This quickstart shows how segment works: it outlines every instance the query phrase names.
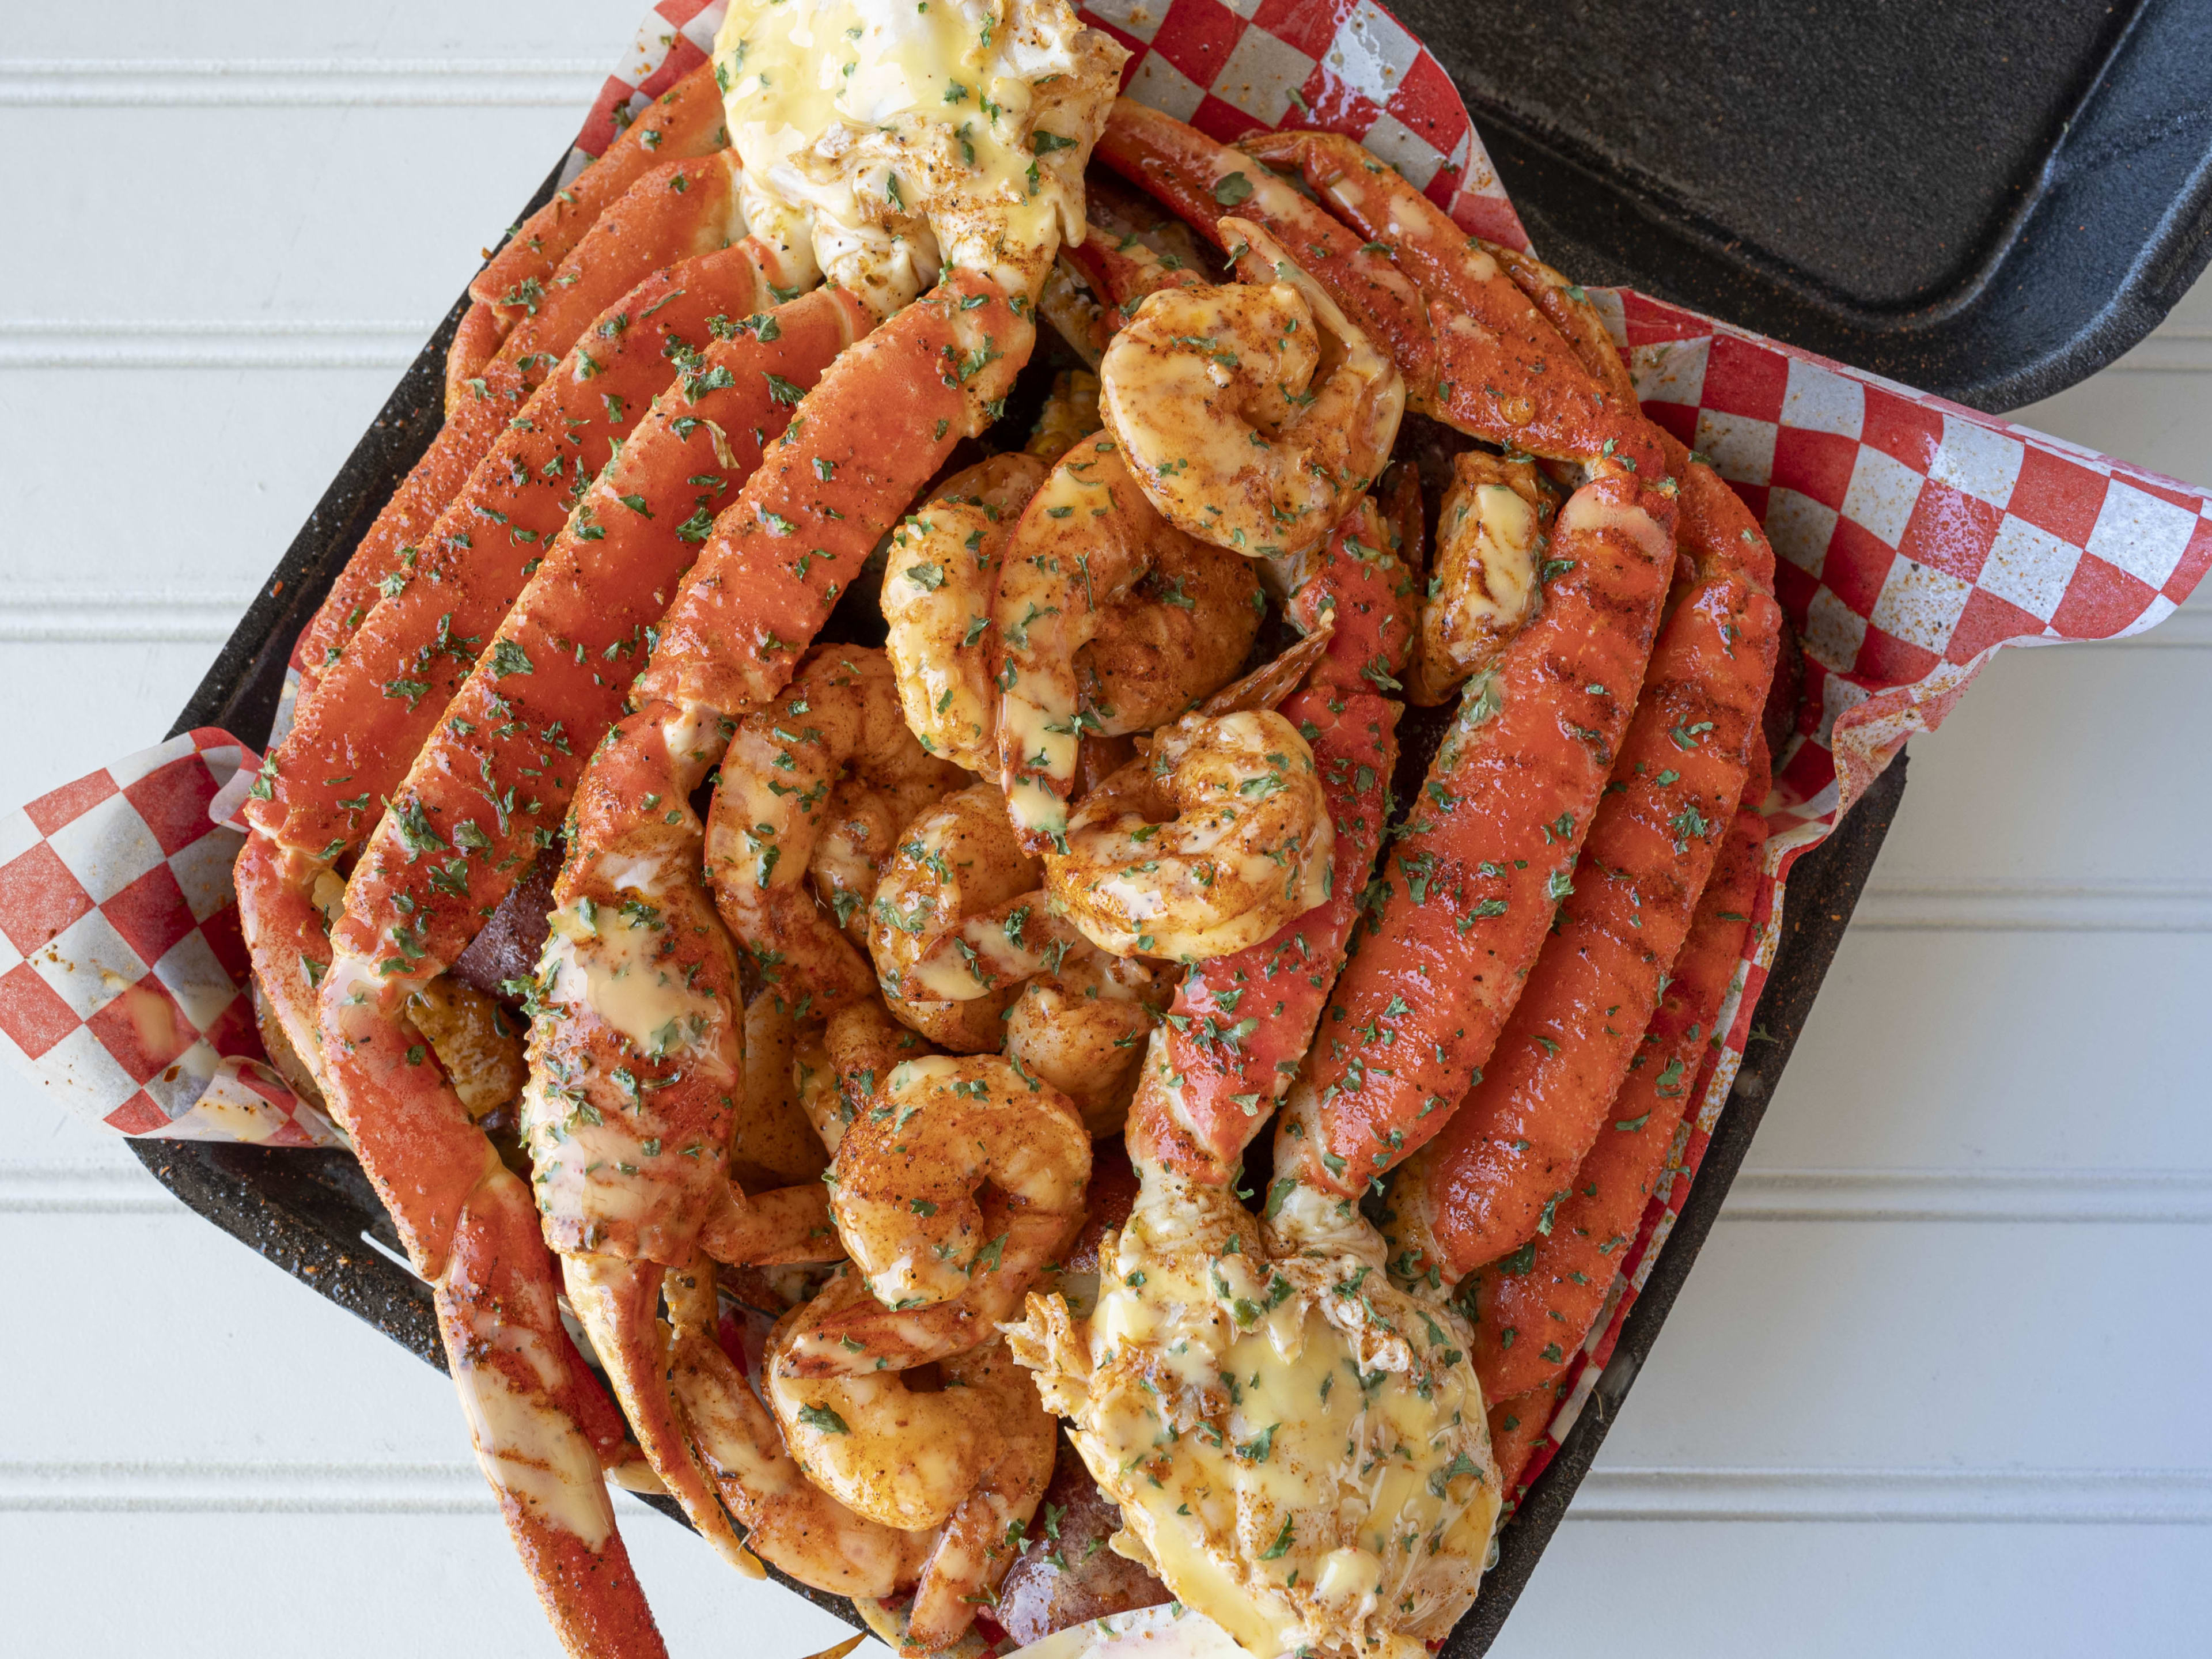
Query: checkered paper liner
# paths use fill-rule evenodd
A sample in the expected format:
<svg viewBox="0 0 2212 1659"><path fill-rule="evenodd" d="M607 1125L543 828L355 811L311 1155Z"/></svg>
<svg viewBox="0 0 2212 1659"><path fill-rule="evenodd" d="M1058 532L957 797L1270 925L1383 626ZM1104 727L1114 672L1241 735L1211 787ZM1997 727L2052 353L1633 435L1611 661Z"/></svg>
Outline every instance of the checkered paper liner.
<svg viewBox="0 0 2212 1659"><path fill-rule="evenodd" d="M2212 505L2200 490L1627 290L1591 290L1629 360L1645 413L1709 459L1764 523L1778 555L1778 592L1807 659L1796 734L1780 757L1766 812L1773 834L1744 958L1676 1148L1675 1170L1644 1216L1611 1309L1570 1368L1536 1474L1580 1413L1680 1207L1753 1030L1753 1012L1776 949L1788 867L1830 830L1914 732L1935 728L1996 648L2136 634L2169 616L2212 563ZM0 823L0 1042L32 1078L80 1113L130 1134L298 1145L343 1144L334 1125L286 1091L260 1055L229 872L241 834L234 817L258 757L230 734L202 728L46 795ZM1392 162L1470 233L1520 248L1528 242L1455 91L1438 63L1374 0L1096 0L1082 15L1131 49L1126 89L1224 141L1270 127L1317 127L1352 136ZM596 100L568 160L570 177L635 113L706 59L722 5L661 0Z"/></svg>
<svg viewBox="0 0 2212 1659"><path fill-rule="evenodd" d="M337 1132L321 1113L297 1100L265 1064L253 1016L231 867L245 837L232 816L259 757L224 731L199 727L52 792L0 821L0 1035L23 1071L50 1095L127 1134L296 1146L330 1144Z"/></svg>

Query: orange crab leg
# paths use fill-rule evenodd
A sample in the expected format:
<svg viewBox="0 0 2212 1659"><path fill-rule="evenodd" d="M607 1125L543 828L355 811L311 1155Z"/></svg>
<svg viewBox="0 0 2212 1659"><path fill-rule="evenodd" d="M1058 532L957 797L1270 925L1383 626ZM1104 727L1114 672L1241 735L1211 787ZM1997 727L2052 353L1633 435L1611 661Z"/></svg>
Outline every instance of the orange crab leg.
<svg viewBox="0 0 2212 1659"><path fill-rule="evenodd" d="M1351 1197L1433 1134L1484 1062L1547 935L1640 687L1672 552L1659 538L1606 531L1554 540L1555 563L1571 563L1547 586L1545 613L1516 638L1492 676L1468 693L1379 879L1371 947L1353 957L1336 988L1329 1016L1291 1104L1304 1129L1300 1178Z"/></svg>
<svg viewBox="0 0 2212 1659"><path fill-rule="evenodd" d="M665 1651L619 1538L601 1470L621 1443L620 1419L572 1346L558 1315L556 1279L528 1188L509 1171L449 1091L392 1090L389 1107L355 1122L356 1150L378 1186L416 1269L431 1285L450 1369L475 1438L478 1458L555 1629L570 1654L659 1656ZM387 1044L363 1055L364 1065L403 1073L408 1060ZM330 979L343 992L360 971L344 963Z"/></svg>
<svg viewBox="0 0 2212 1659"><path fill-rule="evenodd" d="M466 389L519 320L533 313L568 252L643 173L665 163L707 155L727 143L720 94L712 66L704 64L681 80L621 131L602 154L512 232L470 286L471 304L448 351L445 399L449 416Z"/></svg>
<svg viewBox="0 0 2212 1659"><path fill-rule="evenodd" d="M1684 520L1698 574L1665 627L1645 687L1578 861L1565 881L1554 930L1497 1036L1487 1073L1441 1128L1416 1124L1404 1143L1437 1139L1429 1186L1432 1224L1450 1233L1448 1268L1494 1260L1531 1239L1594 1141L1654 1011L1751 769L1781 618L1767 586L1771 557L1734 493L1702 465L1688 469L1692 501ZM1379 1174L1397 1162L1402 1146L1353 1109L1316 1122L1335 1156ZM1377 1068L1399 1063L1356 1031L1334 1040L1360 1064ZM1407 863L1408 836L1396 859L1403 879L1427 882L1429 866ZM1461 1015L1474 1031L1485 1011L1479 1004Z"/></svg>
<svg viewBox="0 0 2212 1659"><path fill-rule="evenodd" d="M575 1659L661 1659L666 1651L620 1537L601 1467L606 1454L585 1425L611 1426L620 1441L620 1419L568 1338L555 1298L551 1266L527 1188L492 1155L485 1179L456 1223L444 1267L433 1279L439 1324L449 1365L470 1422L480 1465L495 1491L509 1532L563 1649Z"/></svg>
<svg viewBox="0 0 2212 1659"><path fill-rule="evenodd" d="M580 768L615 716L650 627L712 524L714 508L757 465L762 444L782 428L791 403L872 319L840 291L821 290L723 331L703 351L680 354L682 374L590 489L455 698L380 824L347 888L347 912L331 936L337 963L323 987L324 1066L332 1103L351 1130L363 1163L414 1249L424 1249L469 1197L486 1146L428 1048L417 1040L404 1013L408 992L450 963L549 838ZM660 1267L618 1262L571 1294L614 1310L606 1322L634 1352L604 1356L655 1468L726 1555L741 1557L704 1475L689 1458L664 1455L684 1442L664 1408L665 1392L626 1386L661 1364L655 1333ZM726 1141L728 1076L714 1077L703 1127L671 1121L670 1107L702 1104L688 1095L655 1103L655 1121L672 1147ZM609 914L629 921L635 899L607 894ZM634 813L638 797L625 777L617 810ZM538 1267L550 1267L532 1218ZM599 1028L574 1021L561 1029L590 1035ZM608 802L586 800L586 818Z"/></svg>
<svg viewBox="0 0 2212 1659"><path fill-rule="evenodd" d="M1331 628L1327 647L1304 685L1279 706L1311 746L1337 830L1328 897L1255 946L1193 965L1187 974L1146 1064L1156 1075L1137 1094L1128 1130L1132 1157L1160 1160L1209 1184L1226 1184L1249 1142L1287 1089L1309 1043L1359 914L1360 900L1384 833L1399 706L1382 696L1409 654L1413 633L1414 576L1385 546L1380 519L1371 502L1364 500L1325 542L1316 571L1291 598L1291 617L1309 633Z"/></svg>
<svg viewBox="0 0 2212 1659"><path fill-rule="evenodd" d="M684 782L702 770L688 752L671 750L667 730L650 708L613 729L586 772L570 828L571 854L556 885L554 928L535 999L531 1084L523 1109L547 1242L562 1255L567 1285L649 1462L701 1534L733 1564L746 1559L668 1389L665 1340L657 1315L664 1271L691 1261L700 1235L733 1204L726 1157L735 1097L744 1085L737 956L698 878L705 835Z"/></svg>
<svg viewBox="0 0 2212 1659"><path fill-rule="evenodd" d="M1558 1401L1549 1389L1527 1395L1492 1400L1486 1414L1492 1448L1498 1468L1500 1492L1513 1502L1528 1465L1544 1438Z"/></svg>
<svg viewBox="0 0 2212 1659"><path fill-rule="evenodd" d="M732 716L758 706L786 685L837 598L857 575L883 530L939 469L960 438L982 430L1035 341L1027 303L970 271L957 270L846 354L821 380L711 538L660 626L659 641L640 687L641 698Z"/></svg>
<svg viewBox="0 0 2212 1659"><path fill-rule="evenodd" d="M742 315L759 295L749 254L734 248L647 277L614 305L505 428L458 495L387 582L383 600L325 669L323 694L308 704L264 771L270 792L248 805L252 823L286 843L333 859L356 842L435 722L579 498L674 372L663 348L707 343L710 319L731 311Z"/></svg>
<svg viewBox="0 0 2212 1659"><path fill-rule="evenodd" d="M591 225L549 281L526 296L526 311L491 358L449 398L446 424L357 546L295 647L294 660L302 674L301 708L309 707L325 672L376 605L382 587L429 538L433 526L540 382L605 313L654 271L726 248L753 267L753 289L748 299L732 288L724 301L735 313L758 310L773 301L772 287L795 282L785 255L743 235L732 162L720 155L655 166Z"/></svg>
<svg viewBox="0 0 2212 1659"><path fill-rule="evenodd" d="M873 320L842 290L823 289L741 323L726 324L639 424L559 534L398 787L347 886L347 915L332 931L338 952L377 960L403 986L441 970L459 953L550 836L592 747L619 716L629 682L647 655L648 636L720 512L759 465L763 446L780 435L799 397Z"/></svg>
<svg viewBox="0 0 2212 1659"><path fill-rule="evenodd" d="M1764 819L1747 809L1735 814L1668 986L1607 1119L1552 1217L1551 1231L1482 1273L1476 1296L1474 1361L1488 1398L1524 1394L1555 1379L1585 1340L1607 1301L1665 1164L1708 1052L1721 1038L1714 1024L1738 966L1750 920L1767 831ZM1459 1236L1448 1196L1456 1172L1447 1157L1440 1159L1419 1201L1433 1237L1444 1248L1447 1276L1459 1277ZM1401 1182L1393 1201L1402 1212L1407 1195Z"/></svg>
<svg viewBox="0 0 2212 1659"><path fill-rule="evenodd" d="M439 517L418 556L389 582L384 601L331 665L321 694L301 708L297 724L266 763L246 813L253 831L240 857L239 884L266 898L274 873L250 866L278 860L294 888L304 887L361 840L475 663L592 477L667 383L673 366L663 352L710 338L710 320L757 296L757 270L748 250L732 247L648 277L608 311L500 435L456 501ZM297 904L260 903L246 920L268 919L276 932L246 933L264 992L297 1053L310 1057L319 1048L312 981L325 953L302 939Z"/></svg>

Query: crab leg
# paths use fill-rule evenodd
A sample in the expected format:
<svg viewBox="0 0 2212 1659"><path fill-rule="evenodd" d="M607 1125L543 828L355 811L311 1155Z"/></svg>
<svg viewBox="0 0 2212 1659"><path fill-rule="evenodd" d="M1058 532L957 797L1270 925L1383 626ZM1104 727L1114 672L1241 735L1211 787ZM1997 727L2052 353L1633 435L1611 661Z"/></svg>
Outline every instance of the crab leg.
<svg viewBox="0 0 2212 1659"><path fill-rule="evenodd" d="M462 380L462 395L450 400L445 425L356 547L295 647L293 660L302 674L301 709L308 708L326 671L375 606L382 586L430 537L434 522L454 498L530 396L592 326L645 278L678 263L726 249L732 256L723 274L723 306L737 315L771 304L775 289L811 286L811 256L745 237L732 157L720 155L658 165L634 183L583 234L550 280L526 295L526 313L477 374ZM746 264L752 268L750 295L733 285Z"/></svg>
<svg viewBox="0 0 2212 1659"><path fill-rule="evenodd" d="M1525 1250L1484 1272L1475 1297L1474 1363L1488 1398L1517 1396L1556 1379L1591 1330L1608 1298L1650 1198L1656 1188L1707 1054L1721 1037L1715 1024L1748 933L1767 826L1756 812L1747 809L1735 814L1667 990L1603 1127L1553 1216L1551 1231ZM1458 1277L1460 1236L1448 1197L1456 1171L1449 1155L1441 1155L1419 1194L1408 1191L1411 1168L1394 1189L1393 1207L1418 1231L1425 1223L1447 1278Z"/></svg>
<svg viewBox="0 0 2212 1659"><path fill-rule="evenodd" d="M556 538L392 796L345 888L345 913L331 932L332 957L369 970L375 992L365 1000L335 998L326 983L319 1012L325 1074L373 1173L389 1168L435 1190L437 1173L370 1154L386 1091L440 1092L450 1088L432 1056L392 1075L377 1057L417 1048L404 1013L409 993L451 965L550 838L590 751L615 720L647 633L711 526L713 513L757 465L762 446L787 419L787 404L871 320L841 291L823 289L757 318L732 338L711 342L635 430Z"/></svg>
<svg viewBox="0 0 2212 1659"><path fill-rule="evenodd" d="M264 765L246 814L253 828L237 867L243 923L258 979L291 1047L312 1069L319 1045L313 983L327 956L311 896L320 875L361 842L376 807L390 796L586 488L671 378L670 351L695 349L725 310L744 311L759 295L759 270L751 251L740 246L704 256L646 278L605 313L501 433L456 498L387 583L383 601L328 668L321 694L301 708L298 722Z"/></svg>
<svg viewBox="0 0 2212 1659"><path fill-rule="evenodd" d="M785 686L836 599L858 574L880 533L939 468L959 439L982 431L1035 342L1029 305L971 272L958 270L844 356L801 407L735 507L725 515L661 625L660 640L640 688L641 697L732 716L761 705Z"/></svg>
<svg viewBox="0 0 2212 1659"><path fill-rule="evenodd" d="M470 286L471 301L447 354L445 402L449 416L517 322L535 313L566 257L597 222L644 173L666 162L701 156L722 148L727 140L720 95L711 64L703 64L663 94L619 132L603 152L543 206L512 230Z"/></svg>
<svg viewBox="0 0 2212 1659"><path fill-rule="evenodd" d="M1771 554L1734 494L1703 465L1687 468L1685 546L1698 573L1667 623L1644 692L1559 910L1554 930L1496 1040L1492 1065L1438 1133L1431 1222L1450 1231L1449 1265L1492 1261L1532 1238L1596 1137L1660 997L1747 781L1777 647L1780 614L1771 594ZM1399 1143L1346 1112L1331 1121L1315 1110L1305 1145L1337 1156L1364 1176L1398 1162ZM1372 1066L1397 1063L1353 1030L1330 1043ZM1407 863L1401 842L1398 872L1408 883L1423 878L1424 866ZM1299 1095L1297 1106L1311 1112L1317 1103Z"/></svg>
<svg viewBox="0 0 2212 1659"><path fill-rule="evenodd" d="M809 295L686 358L684 375L605 469L550 546L384 816L347 889L348 912L333 932L319 1006L327 1092L419 1270L438 1287L441 1322L483 1463L555 1624L574 1652L658 1651L609 1625L617 1614L650 1634L650 1619L623 1561L594 1453L586 1464L576 1425L596 1418L621 1425L596 1381L570 1358L565 1383L525 1393L568 1347L555 1310L556 1280L528 1189L507 1172L403 1012L410 991L451 962L550 834L541 809L565 806L572 737L587 745L616 714L627 676L611 665L622 653L641 653L644 633L712 520L708 507L738 480L708 470L750 471L785 401L775 387L815 375L866 321L848 298L827 290ZM529 1469L560 1471L570 1496L555 1509L532 1498ZM518 1348L505 1332L534 1331L538 1349ZM592 385L625 384L615 372ZM508 1395L534 1402L518 1413Z"/></svg>

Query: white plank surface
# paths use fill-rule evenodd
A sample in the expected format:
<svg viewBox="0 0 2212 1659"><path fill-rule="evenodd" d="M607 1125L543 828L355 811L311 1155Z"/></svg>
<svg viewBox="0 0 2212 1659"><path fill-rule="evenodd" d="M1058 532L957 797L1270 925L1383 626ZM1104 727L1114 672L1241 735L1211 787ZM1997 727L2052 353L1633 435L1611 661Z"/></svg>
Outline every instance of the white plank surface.
<svg viewBox="0 0 2212 1659"><path fill-rule="evenodd" d="M1593 1477L1498 1648L1502 1656L1616 1650L1714 1655L2200 1652L2211 1610L2212 1433L2197 1403L2212 1352L2199 1313L2212 1178L2202 1005L2212 976L2212 882L2203 865L2212 779L2197 757L2212 717L2212 594L2151 636L2118 647L2006 653L1915 758L1903 812L1738 1188ZM0 196L19 255L0 264L0 681L9 691L0 771L21 799L158 736L429 325L559 148L633 20L611 0L542 0L522 13L403 0L339 9L248 0L195 9L128 3L27 12L0 62L0 147L21 158ZM192 1218L143 1176L122 1146L14 1090L0 1109L0 1255L17 1266L0 1406L0 1569L21 1652L551 1651L477 1480L443 1380ZM2212 482L2212 284L2126 361L2019 419L2182 477ZM676 1651L802 1656L836 1637L835 1622L782 1591L738 1582L677 1528L625 1501L627 1530Z"/></svg>

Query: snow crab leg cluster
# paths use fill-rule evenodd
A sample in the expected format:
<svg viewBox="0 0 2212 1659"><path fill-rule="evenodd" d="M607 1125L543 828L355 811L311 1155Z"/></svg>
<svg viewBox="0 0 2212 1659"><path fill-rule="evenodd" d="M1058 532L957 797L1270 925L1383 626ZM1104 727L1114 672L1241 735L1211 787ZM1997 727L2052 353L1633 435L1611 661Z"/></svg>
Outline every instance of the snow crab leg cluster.
<svg viewBox="0 0 2212 1659"><path fill-rule="evenodd" d="M1604 1300L1603 1262L1657 1180L1747 914L1765 763L1758 733L1778 629L1765 543L1725 486L1639 415L1620 360L1580 291L1535 261L1474 243L1385 164L1341 138L1291 132L1231 148L1114 95L1121 53L1056 0L962 0L932 9L736 0L714 55L518 232L479 277L449 361L447 423L303 635L299 720L260 777L238 885L270 1044L343 1124L437 1308L477 1454L562 1641L575 1654L660 1652L605 1492L609 1471L667 1493L726 1561L845 1594L908 1656L971 1647L1054 1481L1059 1429L1121 1517L1113 1553L1251 1650L1414 1656L1473 1601L1547 1370L1508 1334L1540 1316L1584 1333ZM489 919L521 905L544 917L544 945L503 988L529 1024L453 976ZM1453 483L1436 523L1399 438L1409 413L1456 433ZM1403 706L1456 700L1440 746L1395 816ZM1041 307L1076 361L1036 408ZM1107 1213L1119 1164L1092 1140L1124 1133L1135 1180L1127 1217ZM548 902L516 896L534 864L559 860ZM1247 1154L1273 1119L1270 1174L1248 1185ZM1139 196L1085 183L1093 152ZM1357 1203L1387 1183L1388 1239Z"/></svg>

